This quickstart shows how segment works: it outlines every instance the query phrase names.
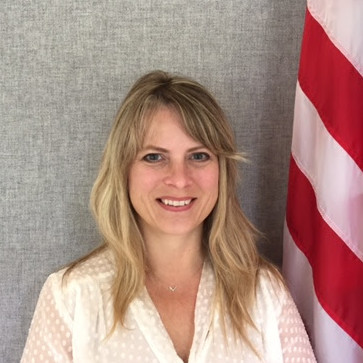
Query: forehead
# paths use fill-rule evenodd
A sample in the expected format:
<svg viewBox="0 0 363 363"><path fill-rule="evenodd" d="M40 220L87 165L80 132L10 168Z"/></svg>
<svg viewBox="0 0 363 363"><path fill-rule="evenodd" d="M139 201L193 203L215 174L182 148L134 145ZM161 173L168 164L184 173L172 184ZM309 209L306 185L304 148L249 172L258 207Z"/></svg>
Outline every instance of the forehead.
<svg viewBox="0 0 363 363"><path fill-rule="evenodd" d="M184 142L197 144L201 143L192 138L186 131L183 120L179 112L174 109L173 107L161 106L153 112L148 120L145 130L143 142L143 146L155 143L167 143L171 144L182 141Z"/></svg>

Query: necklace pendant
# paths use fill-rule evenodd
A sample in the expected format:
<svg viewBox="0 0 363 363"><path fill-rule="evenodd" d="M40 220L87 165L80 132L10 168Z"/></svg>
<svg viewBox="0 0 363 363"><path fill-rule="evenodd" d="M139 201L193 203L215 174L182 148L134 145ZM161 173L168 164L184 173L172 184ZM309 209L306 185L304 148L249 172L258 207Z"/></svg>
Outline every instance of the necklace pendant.
<svg viewBox="0 0 363 363"><path fill-rule="evenodd" d="M168 287L171 292L175 292L175 291L177 287L178 286L170 286Z"/></svg>

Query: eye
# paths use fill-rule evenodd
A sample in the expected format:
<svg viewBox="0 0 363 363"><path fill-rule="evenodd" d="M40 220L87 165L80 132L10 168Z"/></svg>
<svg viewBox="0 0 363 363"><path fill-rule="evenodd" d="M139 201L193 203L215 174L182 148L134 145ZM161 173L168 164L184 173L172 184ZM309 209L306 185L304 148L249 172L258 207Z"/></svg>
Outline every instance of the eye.
<svg viewBox="0 0 363 363"><path fill-rule="evenodd" d="M162 160L163 159L161 155L162 154L155 153L151 153L146 155L141 159L149 163L155 163Z"/></svg>
<svg viewBox="0 0 363 363"><path fill-rule="evenodd" d="M191 155L191 160L200 161L198 162L205 161L206 161L210 159L210 155L208 153L204 152L197 152L192 154Z"/></svg>

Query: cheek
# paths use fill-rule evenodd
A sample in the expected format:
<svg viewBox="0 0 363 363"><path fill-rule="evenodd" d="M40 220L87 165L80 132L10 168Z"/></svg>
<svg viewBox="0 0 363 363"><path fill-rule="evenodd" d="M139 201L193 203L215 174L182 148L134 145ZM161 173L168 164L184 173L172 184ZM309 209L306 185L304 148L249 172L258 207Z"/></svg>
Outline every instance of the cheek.
<svg viewBox="0 0 363 363"><path fill-rule="evenodd" d="M215 199L217 200L219 193L219 183L218 176L214 182L213 181L212 187L214 191Z"/></svg>
<svg viewBox="0 0 363 363"><path fill-rule="evenodd" d="M128 185L129 193L132 204L136 201L141 199L147 194L154 189L155 182L155 175L149 170L145 170L145 168L141 168L134 166L130 169L128 181Z"/></svg>
<svg viewBox="0 0 363 363"><path fill-rule="evenodd" d="M142 179L139 172L133 165L130 169L129 173L128 182L128 190L130 201L134 208L136 207L138 196L140 193L140 188L141 186L139 182Z"/></svg>
<svg viewBox="0 0 363 363"><path fill-rule="evenodd" d="M201 176L200 176L199 180L202 185L204 190L209 192L213 197L217 197L219 192L219 169L217 168L212 168L208 173Z"/></svg>
<svg viewBox="0 0 363 363"><path fill-rule="evenodd" d="M215 171L213 181L213 185L215 196L215 202L217 201L219 194L219 167L217 167Z"/></svg>

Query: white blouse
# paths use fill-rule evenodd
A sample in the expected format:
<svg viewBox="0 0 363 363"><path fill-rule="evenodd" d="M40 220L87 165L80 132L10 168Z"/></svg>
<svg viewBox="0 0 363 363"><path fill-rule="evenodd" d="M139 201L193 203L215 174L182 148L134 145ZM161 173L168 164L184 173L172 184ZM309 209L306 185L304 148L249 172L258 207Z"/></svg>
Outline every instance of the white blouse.
<svg viewBox="0 0 363 363"><path fill-rule="evenodd" d="M110 256L106 251L74 269L66 281L62 282L64 270L50 275L42 289L32 322L21 362L25 363L66 362L88 363L105 362L147 362L182 363L154 305L145 288L140 296L131 303L126 316L126 327L118 326L112 335L108 335L113 323L113 307L110 290L114 273ZM277 283L273 283L266 274L261 274L258 286L256 303L253 316L257 329L250 328L248 333L252 343L259 353L259 357L241 340L235 341L231 327L227 319L227 339L224 338L217 314L212 314L211 309L215 281L211 265L205 262L197 296L195 312L195 331L189 358L189 363L238 362L269 362L316 362L309 341L299 314L289 294Z"/></svg>

